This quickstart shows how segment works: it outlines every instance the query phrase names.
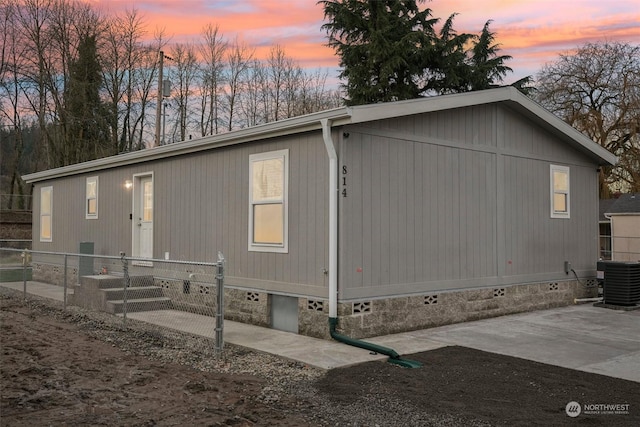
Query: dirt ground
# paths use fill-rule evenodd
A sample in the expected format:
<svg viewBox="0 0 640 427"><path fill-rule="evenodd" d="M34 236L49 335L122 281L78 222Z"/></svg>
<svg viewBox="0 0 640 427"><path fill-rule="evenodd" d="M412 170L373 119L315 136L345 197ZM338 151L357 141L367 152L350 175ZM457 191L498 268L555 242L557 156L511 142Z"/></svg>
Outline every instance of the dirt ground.
<svg viewBox="0 0 640 427"><path fill-rule="evenodd" d="M408 356L425 364L421 369L405 369L381 361L319 373L312 380L300 380L300 387L289 387L275 399L265 399L265 390L271 390L269 377L241 373L213 372L152 357L142 347L150 345L148 338L136 349L117 344L82 326L60 308L26 302L15 296L0 295L0 426L93 425L125 426L186 425L286 426L343 425L459 425L540 426L567 425L640 426L640 383L580 372L460 347L449 347ZM627 404L627 414L582 414L575 418L566 416L565 407L571 400L583 404ZM95 322L91 328L100 328L101 323Z"/></svg>

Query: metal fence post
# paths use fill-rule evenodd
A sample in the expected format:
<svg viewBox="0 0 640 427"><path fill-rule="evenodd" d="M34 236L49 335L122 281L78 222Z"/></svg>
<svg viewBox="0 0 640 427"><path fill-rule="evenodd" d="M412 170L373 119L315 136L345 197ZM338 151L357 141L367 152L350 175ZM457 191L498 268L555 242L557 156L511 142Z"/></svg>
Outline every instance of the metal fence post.
<svg viewBox="0 0 640 427"><path fill-rule="evenodd" d="M124 252L120 252L123 268L124 278L125 278L123 294L123 318L126 323L127 317L127 291L129 284L130 279L128 269L128 261L125 257L126 254Z"/></svg>
<svg viewBox="0 0 640 427"><path fill-rule="evenodd" d="M67 301L67 283L68 263L68 256L66 253L64 256L64 274L63 287L64 291L63 298L63 308L66 309Z"/></svg>
<svg viewBox="0 0 640 427"><path fill-rule="evenodd" d="M222 352L224 343L223 339L224 319L224 257L222 253L218 251L218 258L216 268L217 305L216 310L215 344L215 353L219 356Z"/></svg>
<svg viewBox="0 0 640 427"><path fill-rule="evenodd" d="M22 253L23 274L23 298L26 299L27 292L27 288L26 281L27 283L26 276L26 272L28 261L28 250L24 250Z"/></svg>

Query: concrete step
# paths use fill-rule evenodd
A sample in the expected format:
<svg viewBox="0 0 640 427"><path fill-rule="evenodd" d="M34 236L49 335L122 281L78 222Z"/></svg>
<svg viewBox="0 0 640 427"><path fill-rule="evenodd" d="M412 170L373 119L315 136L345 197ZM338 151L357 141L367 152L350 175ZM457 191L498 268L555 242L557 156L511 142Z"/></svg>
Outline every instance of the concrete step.
<svg viewBox="0 0 640 427"><path fill-rule="evenodd" d="M104 275L95 275L91 276L80 276L80 284L85 287L96 289L123 288L124 286L124 277L120 276ZM148 286L154 285L154 281L152 276L131 276L129 283L129 287Z"/></svg>
<svg viewBox="0 0 640 427"><path fill-rule="evenodd" d="M138 312L171 309L172 307L171 299L164 297L159 297L157 298L127 299L126 308L127 312ZM112 301L107 301L107 311L113 314L120 314L124 312L124 300L114 300Z"/></svg>
<svg viewBox="0 0 640 427"><path fill-rule="evenodd" d="M75 287L73 303L85 308L104 311L115 314L123 312L123 307L125 279L121 276L101 275L81 276L80 284ZM132 276L126 293L127 301L127 311L131 312L138 311L147 311L172 308L171 300L163 296L162 288L154 285L153 276Z"/></svg>
<svg viewBox="0 0 640 427"><path fill-rule="evenodd" d="M156 298L163 297L162 288L157 286L138 286L127 288L127 299L135 299ZM117 288L112 288L102 289L106 297L106 301L123 300L124 298L125 291L122 286Z"/></svg>

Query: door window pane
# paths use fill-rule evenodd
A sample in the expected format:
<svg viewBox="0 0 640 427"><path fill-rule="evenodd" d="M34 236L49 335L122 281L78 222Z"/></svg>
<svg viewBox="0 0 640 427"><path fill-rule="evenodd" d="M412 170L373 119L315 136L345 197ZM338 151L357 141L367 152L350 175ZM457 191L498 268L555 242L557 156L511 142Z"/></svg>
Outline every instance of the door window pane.
<svg viewBox="0 0 640 427"><path fill-rule="evenodd" d="M86 179L86 188L85 219L97 219L98 209L98 177L90 177Z"/></svg>
<svg viewBox="0 0 640 427"><path fill-rule="evenodd" d="M151 181L145 181L143 185L143 221L153 221L153 187Z"/></svg>

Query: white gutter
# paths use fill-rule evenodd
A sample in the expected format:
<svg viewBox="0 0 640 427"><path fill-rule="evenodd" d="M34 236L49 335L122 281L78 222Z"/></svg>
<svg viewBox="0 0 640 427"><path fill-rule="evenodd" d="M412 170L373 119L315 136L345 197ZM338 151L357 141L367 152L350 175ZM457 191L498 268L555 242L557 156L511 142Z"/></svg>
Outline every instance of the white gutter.
<svg viewBox="0 0 640 427"><path fill-rule="evenodd" d="M329 266L328 270L329 282L329 318L337 318L337 311L338 273L337 269L338 263L338 165L338 159L331 133L331 121L326 119L321 119L321 123L324 143L329 157Z"/></svg>

